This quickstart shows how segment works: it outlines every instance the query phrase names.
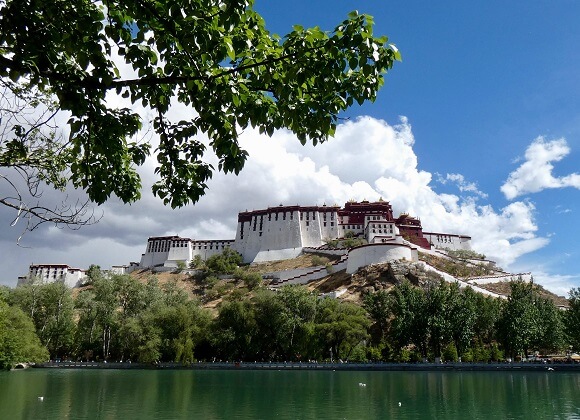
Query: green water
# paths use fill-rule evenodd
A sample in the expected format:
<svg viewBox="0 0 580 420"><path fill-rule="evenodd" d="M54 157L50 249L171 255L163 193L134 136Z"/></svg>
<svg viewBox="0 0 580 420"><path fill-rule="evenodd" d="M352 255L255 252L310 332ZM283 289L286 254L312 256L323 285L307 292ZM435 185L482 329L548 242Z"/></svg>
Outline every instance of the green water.
<svg viewBox="0 0 580 420"><path fill-rule="evenodd" d="M435 372L229 371L174 371L62 370L30 369L26 371L0 372L0 419L249 419L470 419L580 419L580 373Z"/></svg>

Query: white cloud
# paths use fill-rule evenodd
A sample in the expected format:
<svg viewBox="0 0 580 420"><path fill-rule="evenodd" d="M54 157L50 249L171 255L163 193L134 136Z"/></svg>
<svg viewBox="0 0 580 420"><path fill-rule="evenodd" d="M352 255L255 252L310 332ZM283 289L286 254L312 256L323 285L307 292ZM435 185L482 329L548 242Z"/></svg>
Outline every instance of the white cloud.
<svg viewBox="0 0 580 420"><path fill-rule="evenodd" d="M446 178L437 173L437 181L444 185L448 182L454 183L461 193L465 192L472 193L476 196L483 198L487 198L487 194L480 191L479 190L476 183L467 181L463 175L459 174L452 173L450 174L446 174Z"/></svg>
<svg viewBox="0 0 580 420"><path fill-rule="evenodd" d="M540 136L533 141L527 149L525 155L525 161L513 172L509 175L508 179L501 188L506 198L511 200L519 196L529 193L539 192L545 189L572 187L580 189L580 174L576 173L561 177L556 177L551 173L554 168L553 163L561 160L571 152L564 138L548 141Z"/></svg>
<svg viewBox="0 0 580 420"><path fill-rule="evenodd" d="M449 175L449 181L457 183L467 196L436 193L431 186L433 174L419 169L413 147L415 140L410 126L404 117L399 125L391 126L381 120L365 117L339 125L335 138L315 147L309 146L302 147L292 134L283 130L277 132L270 138L250 129L241 134L240 143L251 155L239 176L216 173L208 184L209 190L197 205L175 210L165 207L149 191L154 179L155 158L149 158L141 171L144 188L142 200L129 206L113 200L101 206L105 215L99 224L75 231L45 228L26 237L33 249L15 253L7 249L15 246L12 237L16 234L6 229L0 231L0 251L15 257L18 262L3 282L14 284L17 274L24 274L29 263L58 262L85 267L92 263L108 266L139 260L148 236L175 234L200 239L234 239L238 212L280 205L343 204L350 199L377 200L381 197L391 202L396 213L407 212L420 218L426 231L457 233L471 235L473 247L506 268L521 256L547 245L548 239L537 235L533 203L515 202L499 210L478 202L484 195L477 193L477 188L458 174Z"/></svg>

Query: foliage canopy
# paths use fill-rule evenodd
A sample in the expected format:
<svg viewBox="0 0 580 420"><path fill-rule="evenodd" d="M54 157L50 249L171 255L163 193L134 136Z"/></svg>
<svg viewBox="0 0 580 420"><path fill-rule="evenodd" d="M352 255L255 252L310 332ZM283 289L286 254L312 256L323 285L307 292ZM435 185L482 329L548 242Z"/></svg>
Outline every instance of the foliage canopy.
<svg viewBox="0 0 580 420"><path fill-rule="evenodd" d="M372 17L354 11L332 31L294 26L292 32L282 37L269 33L263 19L254 9L254 0L217 1L197 0L6 0L0 4L0 75L5 94L20 99L32 96L47 109L68 112L68 139L39 135L46 120L13 123L4 129L0 145L0 166L32 171L44 182L63 189L69 180L75 187L84 189L92 202L103 203L113 194L126 203L140 198L141 181L135 167L143 164L153 147L147 140L136 141L136 135L150 123L160 142L155 147L158 180L153 187L153 193L173 208L197 201L204 193L214 169L207 154L209 148L218 158L218 171L239 173L249 155L238 144L239 133L250 125L271 136L275 129L286 128L294 132L302 144L323 142L333 135L340 112L357 103L374 99L386 73L400 57L398 50L383 37L374 37ZM171 121L170 109L180 104L190 110L190 119ZM141 112L134 111L137 105L145 109Z"/></svg>

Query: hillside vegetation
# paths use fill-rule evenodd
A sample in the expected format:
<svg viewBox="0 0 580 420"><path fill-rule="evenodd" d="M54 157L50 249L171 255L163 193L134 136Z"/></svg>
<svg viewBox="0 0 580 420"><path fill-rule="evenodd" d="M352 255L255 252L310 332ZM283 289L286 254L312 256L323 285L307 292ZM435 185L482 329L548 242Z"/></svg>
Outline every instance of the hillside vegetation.
<svg viewBox="0 0 580 420"><path fill-rule="evenodd" d="M305 285L272 287L260 276L280 266L298 268L328 263L319 255L302 256L293 261L240 267L240 256L233 252L225 252L204 262L195 261L195 270L177 269L175 273L136 272L129 275L111 275L92 269L86 286L73 292L62 282L32 282L12 290L0 290L0 330L19 350L0 345L0 367L8 368L18 361L39 360L47 350L51 358L82 360L128 360L143 362L170 361L189 363L195 360L268 361L334 360L404 362L440 358L450 361L494 361L528 355L532 353L551 354L580 349L580 289L572 290L569 311L562 311L535 284L518 281L506 283L511 298L505 300L492 298L443 280L439 274L425 269L423 263L396 261L364 267L352 276L341 271ZM26 332L30 338L18 342L18 331L6 329L16 314L24 319L21 336ZM340 298L320 298L331 291ZM37 345L34 351L21 351L30 345Z"/></svg>

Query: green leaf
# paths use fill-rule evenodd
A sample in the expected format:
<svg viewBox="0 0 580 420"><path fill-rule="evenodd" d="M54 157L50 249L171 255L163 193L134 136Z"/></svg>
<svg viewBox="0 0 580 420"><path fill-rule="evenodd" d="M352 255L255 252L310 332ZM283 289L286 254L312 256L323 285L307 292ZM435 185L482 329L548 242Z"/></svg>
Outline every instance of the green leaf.
<svg viewBox="0 0 580 420"><path fill-rule="evenodd" d="M224 37L223 40L226 50L228 57L233 61L235 61L236 57L236 54L233 47L231 38L229 37Z"/></svg>

